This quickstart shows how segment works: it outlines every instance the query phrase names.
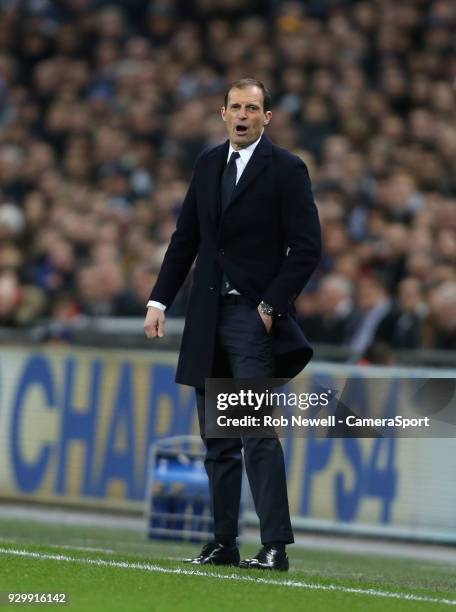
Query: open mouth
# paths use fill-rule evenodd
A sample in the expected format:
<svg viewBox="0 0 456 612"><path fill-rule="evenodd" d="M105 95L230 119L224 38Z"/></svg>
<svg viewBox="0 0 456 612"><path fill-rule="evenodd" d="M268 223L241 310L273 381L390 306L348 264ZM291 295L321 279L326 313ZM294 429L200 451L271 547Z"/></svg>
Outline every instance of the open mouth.
<svg viewBox="0 0 456 612"><path fill-rule="evenodd" d="M237 135L244 135L247 131L247 126L240 124L239 124L235 126L235 131Z"/></svg>

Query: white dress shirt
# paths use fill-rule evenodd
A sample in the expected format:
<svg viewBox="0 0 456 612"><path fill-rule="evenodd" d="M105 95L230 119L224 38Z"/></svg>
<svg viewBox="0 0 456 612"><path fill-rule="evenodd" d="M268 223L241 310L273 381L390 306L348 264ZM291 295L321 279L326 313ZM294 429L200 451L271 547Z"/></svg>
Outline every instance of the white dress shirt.
<svg viewBox="0 0 456 612"><path fill-rule="evenodd" d="M236 181L236 185L240 179L245 168L251 157L261 138L262 133L259 138L249 146L245 148L240 149L236 151L232 146L230 142L227 158L227 164L233 152L238 152L239 156L236 160L237 174Z"/></svg>
<svg viewBox="0 0 456 612"><path fill-rule="evenodd" d="M254 142L248 146L237 151L233 147L230 141L230 143L226 162L227 164L233 152L238 152L239 156L236 160L237 173L236 180L236 184L238 183L250 159L262 136L263 130L260 137ZM154 307L164 311L166 310L167 306L157 301L149 300L147 303L147 307ZM240 293L233 289L230 293L238 294Z"/></svg>

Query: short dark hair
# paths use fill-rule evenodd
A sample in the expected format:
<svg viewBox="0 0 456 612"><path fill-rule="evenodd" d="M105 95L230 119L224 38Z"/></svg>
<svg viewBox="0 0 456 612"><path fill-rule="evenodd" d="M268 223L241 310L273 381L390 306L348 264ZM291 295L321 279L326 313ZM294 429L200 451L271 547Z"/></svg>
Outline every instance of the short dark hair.
<svg viewBox="0 0 456 612"><path fill-rule="evenodd" d="M263 108L264 112L271 110L272 103L270 91L266 87L262 82L256 79L252 78L242 78L231 83L231 84L225 94L224 101L224 105L227 109L228 102L228 98L229 94L232 89L242 89L253 86L257 87L262 91L263 95Z"/></svg>

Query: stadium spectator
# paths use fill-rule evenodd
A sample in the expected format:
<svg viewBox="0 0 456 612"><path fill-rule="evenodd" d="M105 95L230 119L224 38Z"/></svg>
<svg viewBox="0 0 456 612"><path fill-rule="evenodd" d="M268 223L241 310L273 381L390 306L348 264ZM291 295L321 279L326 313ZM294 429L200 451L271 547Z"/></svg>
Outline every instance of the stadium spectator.
<svg viewBox="0 0 456 612"><path fill-rule="evenodd" d="M390 347L396 349L417 349L422 345L423 339L423 324L428 312L421 287L421 283L415 278L410 277L401 281L398 288L398 299L391 310L380 323L376 333L375 342L384 342Z"/></svg>
<svg viewBox="0 0 456 612"><path fill-rule="evenodd" d="M46 298L42 291L36 287L21 284L17 275L13 270L6 270L0 273L0 324L15 327L23 326L31 323L37 320L44 311L46 304Z"/></svg>
<svg viewBox="0 0 456 612"><path fill-rule="evenodd" d="M430 299L431 315L431 327L429 339L431 347L439 349L452 350L456 350L456 282L452 281L446 281L436 287L431 293Z"/></svg>
<svg viewBox="0 0 456 612"><path fill-rule="evenodd" d="M362 358L374 342L379 327L382 322L389 313L392 307L390 295L385 287L378 278L373 276L361 278L357 288L358 297L357 301L359 309L359 318L355 329L349 341L349 345L355 356Z"/></svg>
<svg viewBox="0 0 456 612"><path fill-rule="evenodd" d="M353 334L358 318L354 308L352 284L341 275L332 274L324 277L320 284L316 297L315 310L312 316L300 316L300 323L306 335L311 341L321 343L339 345L346 343Z"/></svg>

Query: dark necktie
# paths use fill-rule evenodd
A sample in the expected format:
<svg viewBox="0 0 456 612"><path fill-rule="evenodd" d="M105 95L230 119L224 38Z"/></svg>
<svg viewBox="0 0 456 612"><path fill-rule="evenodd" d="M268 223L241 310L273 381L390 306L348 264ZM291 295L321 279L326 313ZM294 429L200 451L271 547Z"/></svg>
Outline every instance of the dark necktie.
<svg viewBox="0 0 456 612"><path fill-rule="evenodd" d="M231 155L222 175L221 184L221 211L223 214L230 202L236 185L237 170L236 159L240 157L239 152L233 152Z"/></svg>
<svg viewBox="0 0 456 612"><path fill-rule="evenodd" d="M236 186L237 171L236 160L241 155L237 152L233 152L223 172L221 180L221 200L219 220L220 220L222 214L226 209L231 201L234 190ZM221 294L225 295L231 291L232 287L228 278L225 273L223 273L221 290Z"/></svg>

